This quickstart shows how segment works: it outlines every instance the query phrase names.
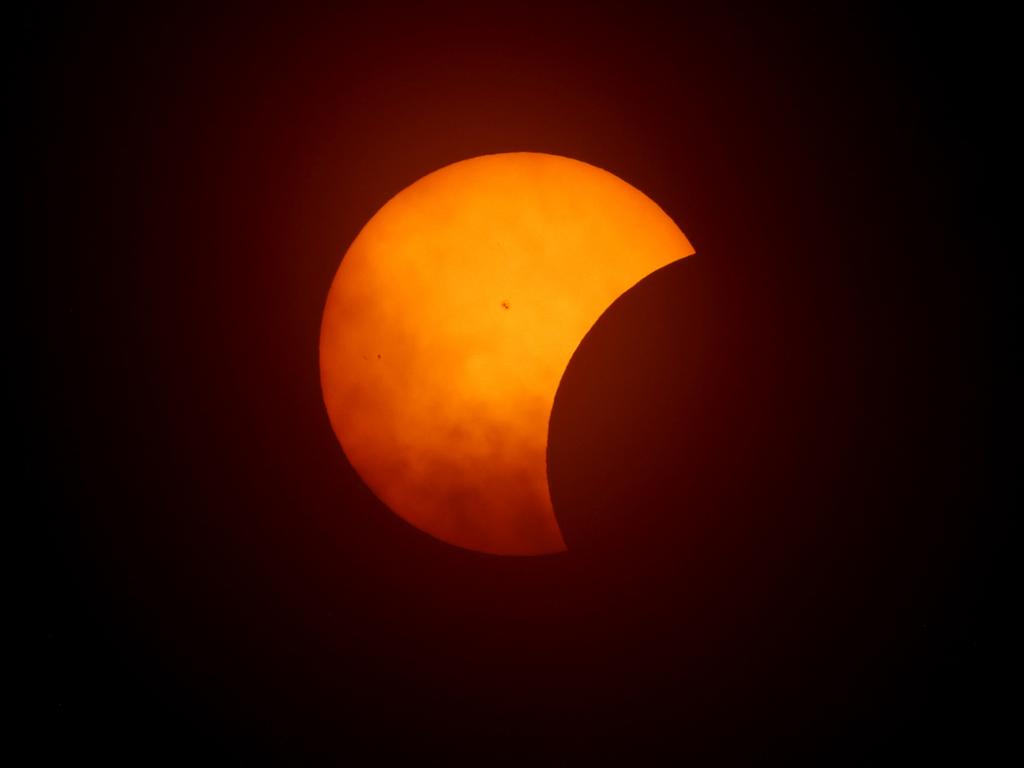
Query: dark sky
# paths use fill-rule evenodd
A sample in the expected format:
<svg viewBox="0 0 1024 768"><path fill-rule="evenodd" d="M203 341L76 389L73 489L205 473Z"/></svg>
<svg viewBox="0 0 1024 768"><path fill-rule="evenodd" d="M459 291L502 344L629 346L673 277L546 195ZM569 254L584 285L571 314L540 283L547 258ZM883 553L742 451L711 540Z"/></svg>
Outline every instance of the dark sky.
<svg viewBox="0 0 1024 768"><path fill-rule="evenodd" d="M200 756L221 762L343 762L361 752L486 764L504 759L652 753L744 759L799 755L835 762L977 751L988 739L985 599L990 569L992 369L990 284L1005 254L995 230L996 107L1005 97L998 18L852 10L803 14L673 9L631 3L566 6L520 3L482 8L377 6L272 13L30 11L18 18L15 68L23 131L15 162L21 185L29 387L24 475L34 489L29 512L48 523L37 627L45 750L137 762ZM620 299L585 338L559 388L549 434L549 484L570 552L554 558L498 558L453 549L406 525L376 500L346 463L322 408L316 360L320 315L337 263L361 226L393 194L435 168L478 154L519 149L564 154L612 171L656 200L686 232L698 255L657 272Z"/></svg>

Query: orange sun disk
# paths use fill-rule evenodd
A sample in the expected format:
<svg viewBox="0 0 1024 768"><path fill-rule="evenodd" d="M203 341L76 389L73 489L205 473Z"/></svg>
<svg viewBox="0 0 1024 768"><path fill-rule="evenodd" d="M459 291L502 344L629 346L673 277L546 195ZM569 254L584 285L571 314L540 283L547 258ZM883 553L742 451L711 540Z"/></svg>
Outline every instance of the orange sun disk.
<svg viewBox="0 0 1024 768"><path fill-rule="evenodd" d="M555 394L572 353L602 312L621 294L654 270L694 252L689 242L670 217L642 193L610 173L573 159L538 153L506 153L469 159L431 173L397 194L364 226L343 259L330 289L320 332L321 387L331 424L351 464L380 499L409 523L450 544L493 554L534 555L566 549L551 505L546 472L547 429Z"/></svg>

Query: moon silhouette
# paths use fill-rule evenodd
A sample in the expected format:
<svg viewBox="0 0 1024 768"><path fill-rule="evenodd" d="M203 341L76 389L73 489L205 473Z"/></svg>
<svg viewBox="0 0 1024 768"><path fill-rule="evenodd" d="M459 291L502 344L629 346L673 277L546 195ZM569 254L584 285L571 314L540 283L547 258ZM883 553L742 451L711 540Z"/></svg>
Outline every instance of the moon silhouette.
<svg viewBox="0 0 1024 768"><path fill-rule="evenodd" d="M549 496L546 466L548 424L556 391L573 352L598 318L614 300L648 274L694 252L684 233L656 203L617 176L583 162L551 154L517 152L482 156L458 162L429 174L395 195L366 224L347 251L334 278L323 314L320 342L321 383L326 410L346 457L371 490L397 515L440 540L463 548L501 555L540 555L566 549Z"/></svg>

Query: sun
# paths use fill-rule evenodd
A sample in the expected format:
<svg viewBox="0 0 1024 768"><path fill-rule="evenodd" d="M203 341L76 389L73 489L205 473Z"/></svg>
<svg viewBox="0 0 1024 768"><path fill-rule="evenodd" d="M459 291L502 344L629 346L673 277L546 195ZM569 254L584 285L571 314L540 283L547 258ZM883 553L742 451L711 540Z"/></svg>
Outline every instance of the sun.
<svg viewBox="0 0 1024 768"><path fill-rule="evenodd" d="M329 292L321 326L320 357L323 398L331 423L348 460L371 489L394 512L417 527L450 544L493 554L532 555L563 551L564 545L550 501L546 471L547 428L556 389L574 350L600 315L618 296L654 270L694 252L676 223L646 195L612 174L584 162L542 153L505 153L468 159L431 173L395 195L366 224L344 256Z"/></svg>

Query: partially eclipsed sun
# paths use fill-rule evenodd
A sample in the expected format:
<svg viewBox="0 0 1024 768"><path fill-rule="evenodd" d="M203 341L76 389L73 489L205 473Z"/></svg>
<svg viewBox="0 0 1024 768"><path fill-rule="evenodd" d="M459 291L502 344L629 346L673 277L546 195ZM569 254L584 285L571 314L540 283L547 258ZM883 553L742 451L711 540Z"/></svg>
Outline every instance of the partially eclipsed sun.
<svg viewBox="0 0 1024 768"><path fill-rule="evenodd" d="M537 152L487 155L452 164L426 176L397 194L370 219L347 251L331 286L323 316L320 343L321 384L330 422L352 466L383 502L409 523L450 544L493 554L533 556L566 549L550 501L545 464L548 422L559 381L573 353L596 320L616 298L650 273L694 251L672 219L644 194L612 174L576 160Z"/></svg>

